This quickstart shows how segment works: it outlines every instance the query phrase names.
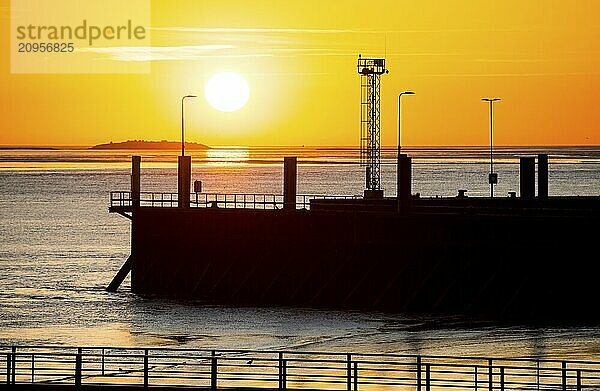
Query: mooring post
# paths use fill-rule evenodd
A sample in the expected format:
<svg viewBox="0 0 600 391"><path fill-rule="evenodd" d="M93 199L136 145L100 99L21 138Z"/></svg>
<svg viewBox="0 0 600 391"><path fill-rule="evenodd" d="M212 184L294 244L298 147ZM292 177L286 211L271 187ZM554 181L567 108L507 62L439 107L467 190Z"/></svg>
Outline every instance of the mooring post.
<svg viewBox="0 0 600 391"><path fill-rule="evenodd" d="M132 161L131 184L131 193L132 207L140 207L141 179L141 156L132 156Z"/></svg>
<svg viewBox="0 0 600 391"><path fill-rule="evenodd" d="M354 391L358 391L358 362L355 361L354 364Z"/></svg>
<svg viewBox="0 0 600 391"><path fill-rule="evenodd" d="M149 362L148 349L145 349L144 352L144 388L148 388L149 382Z"/></svg>
<svg viewBox="0 0 600 391"><path fill-rule="evenodd" d="M191 176L191 156L178 156L178 208L189 208L190 202Z"/></svg>
<svg viewBox="0 0 600 391"><path fill-rule="evenodd" d="M417 356L416 359L416 366L417 384L417 391L421 391L421 356Z"/></svg>
<svg viewBox="0 0 600 391"><path fill-rule="evenodd" d="M534 199L535 195L535 158L531 157L520 157L520 193L521 199L526 200L530 200Z"/></svg>
<svg viewBox="0 0 600 391"><path fill-rule="evenodd" d="M82 348L78 348L77 354L75 356L75 386L79 387L80 385L81 387L82 375Z"/></svg>
<svg viewBox="0 0 600 391"><path fill-rule="evenodd" d="M538 157L538 199L543 200L548 199L548 154L539 154Z"/></svg>
<svg viewBox="0 0 600 391"><path fill-rule="evenodd" d="M564 361L563 360L561 365L562 373L562 391L566 391L567 387L567 363Z"/></svg>
<svg viewBox="0 0 600 391"><path fill-rule="evenodd" d="M352 379L351 381L352 373L352 360L351 362L352 357L351 354L347 354L347 391L352 391Z"/></svg>
<svg viewBox="0 0 600 391"><path fill-rule="evenodd" d="M211 381L210 385L211 391L215 391L217 388L217 358L214 349L211 353Z"/></svg>
<svg viewBox="0 0 600 391"><path fill-rule="evenodd" d="M297 157L284 157L284 209L295 210L296 208L297 182Z"/></svg>
<svg viewBox="0 0 600 391"><path fill-rule="evenodd" d="M397 169L398 173L397 184L397 190L398 212L405 212L410 205L412 177L412 158L405 154L401 154L398 160L398 165Z"/></svg>

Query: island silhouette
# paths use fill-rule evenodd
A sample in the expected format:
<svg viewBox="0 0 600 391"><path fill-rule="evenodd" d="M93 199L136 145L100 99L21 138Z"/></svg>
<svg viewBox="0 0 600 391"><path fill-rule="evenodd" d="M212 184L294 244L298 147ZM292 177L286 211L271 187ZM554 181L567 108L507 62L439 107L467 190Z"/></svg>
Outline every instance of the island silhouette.
<svg viewBox="0 0 600 391"><path fill-rule="evenodd" d="M91 147L88 149L97 150L173 150L179 150L181 147L181 142L177 141L169 141L165 140L157 141L135 140L129 140L121 142L111 142L103 144L99 144ZM185 142L185 150L206 150L211 148L203 144L191 142Z"/></svg>

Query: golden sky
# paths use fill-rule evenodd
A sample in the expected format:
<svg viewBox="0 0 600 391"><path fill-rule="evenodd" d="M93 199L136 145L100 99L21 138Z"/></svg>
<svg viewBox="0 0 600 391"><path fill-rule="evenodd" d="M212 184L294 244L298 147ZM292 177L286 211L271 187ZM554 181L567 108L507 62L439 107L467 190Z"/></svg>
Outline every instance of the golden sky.
<svg viewBox="0 0 600 391"><path fill-rule="evenodd" d="M396 0L372 2L362 0L254 1L155 0L151 2L151 48L143 58L123 50L108 53L114 61L150 61L149 74L10 74L10 1L0 0L0 35L2 55L0 66L0 145L85 145L130 139L180 140L180 98L186 94L198 94L202 98L187 102L186 140L214 145L331 145L358 146L360 83L356 68L357 55L385 57L390 73L382 78L382 145L396 145L397 93L412 89L417 95L403 98L403 145L428 146L488 145L488 108L480 99L488 95L503 98L495 107L495 145L600 145L600 22L600 1L508 0L494 1ZM249 82L250 100L241 110L225 114L214 109L203 98L204 86L209 77L220 71L238 72Z"/></svg>

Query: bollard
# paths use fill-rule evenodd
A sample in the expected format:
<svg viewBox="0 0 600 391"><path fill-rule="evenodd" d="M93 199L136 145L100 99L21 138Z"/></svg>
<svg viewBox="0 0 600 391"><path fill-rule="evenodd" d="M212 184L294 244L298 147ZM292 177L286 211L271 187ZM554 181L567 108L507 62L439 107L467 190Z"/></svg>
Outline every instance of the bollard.
<svg viewBox="0 0 600 391"><path fill-rule="evenodd" d="M534 199L535 195L535 159L532 157L520 157L520 193L521 199L526 200L530 200Z"/></svg>
<svg viewBox="0 0 600 391"><path fill-rule="evenodd" d="M149 382L149 364L148 349L145 349L144 352L144 388L148 388Z"/></svg>
<svg viewBox="0 0 600 391"><path fill-rule="evenodd" d="M191 173L191 156L178 156L178 208L189 208L190 202Z"/></svg>
<svg viewBox="0 0 600 391"><path fill-rule="evenodd" d="M297 182L297 157L284 157L284 209L295 210L296 208Z"/></svg>
<svg viewBox="0 0 600 391"><path fill-rule="evenodd" d="M538 157L538 199L543 200L548 199L548 154L539 154Z"/></svg>
<svg viewBox="0 0 600 391"><path fill-rule="evenodd" d="M351 354L347 354L347 391L351 391L352 389L352 379L351 381L352 373L352 369Z"/></svg>
<svg viewBox="0 0 600 391"><path fill-rule="evenodd" d="M212 358L211 359L211 378L210 389L213 391L217 390L217 359L215 353L215 351L212 351L211 354Z"/></svg>
<svg viewBox="0 0 600 391"><path fill-rule="evenodd" d="M141 156L132 156L132 162L131 185L131 193L132 207L140 207L141 180Z"/></svg>
<svg viewBox="0 0 600 391"><path fill-rule="evenodd" d="M78 352L75 356L75 386L79 387L81 386L82 376L82 348L78 348Z"/></svg>

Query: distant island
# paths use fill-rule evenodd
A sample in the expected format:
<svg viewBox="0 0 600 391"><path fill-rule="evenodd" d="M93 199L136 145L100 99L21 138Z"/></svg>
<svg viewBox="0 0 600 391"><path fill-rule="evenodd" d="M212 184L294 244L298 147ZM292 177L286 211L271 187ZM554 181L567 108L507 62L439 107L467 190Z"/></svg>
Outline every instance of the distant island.
<svg viewBox="0 0 600 391"><path fill-rule="evenodd" d="M131 140L121 142L112 142L103 144L99 144L91 147L88 149L97 150L179 150L181 147L181 142L163 140L159 141ZM211 148L203 144L190 142L185 142L185 150L204 150Z"/></svg>

